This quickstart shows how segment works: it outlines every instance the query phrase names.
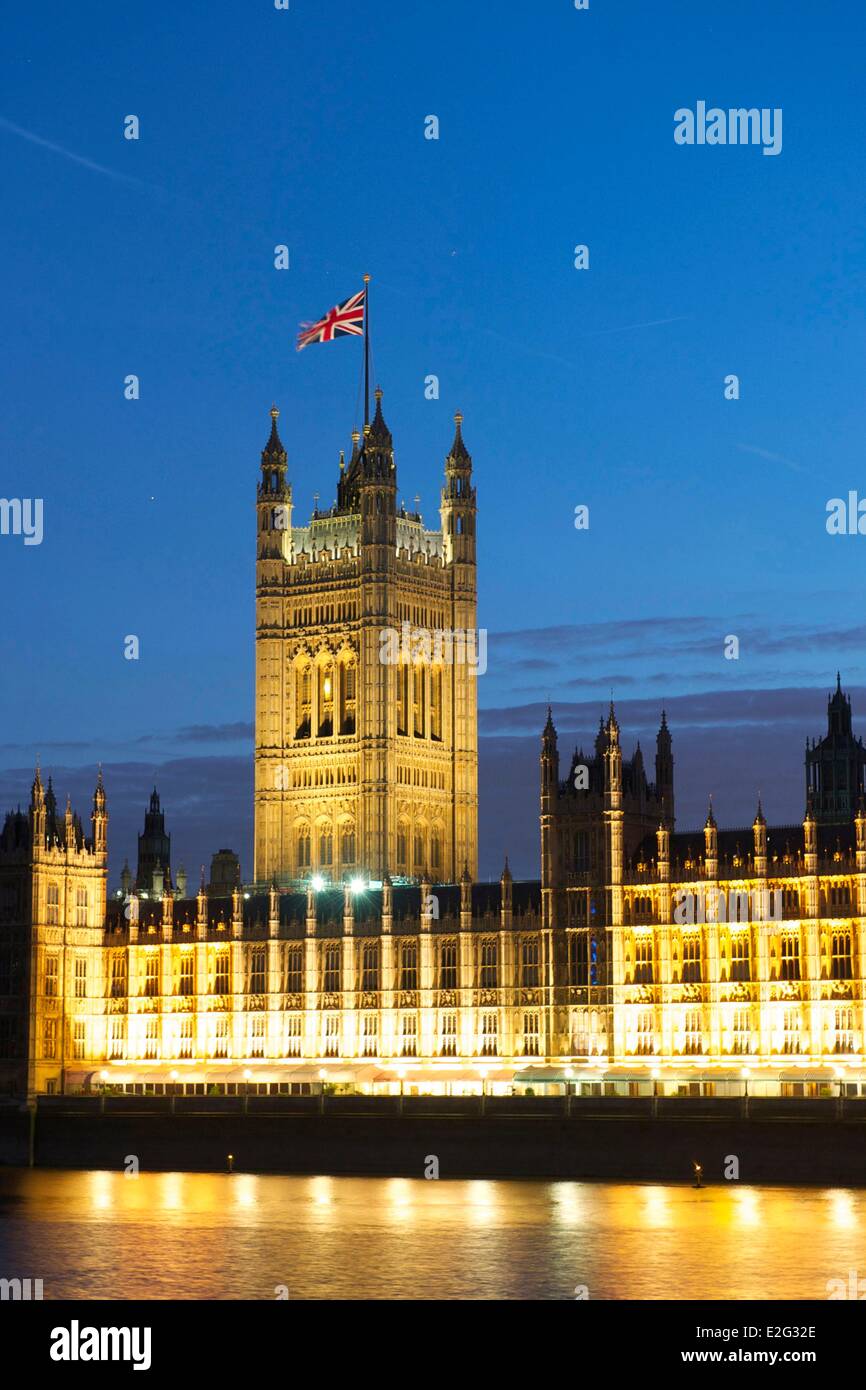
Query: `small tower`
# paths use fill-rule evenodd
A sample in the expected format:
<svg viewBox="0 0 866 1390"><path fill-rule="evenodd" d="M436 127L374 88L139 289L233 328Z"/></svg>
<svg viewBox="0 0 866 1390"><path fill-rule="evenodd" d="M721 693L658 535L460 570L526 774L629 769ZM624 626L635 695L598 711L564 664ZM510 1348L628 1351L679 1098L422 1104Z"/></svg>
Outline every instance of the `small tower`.
<svg viewBox="0 0 866 1390"><path fill-rule="evenodd" d="M476 566L476 491L472 484L472 461L462 437L463 415L458 411L455 415L455 437L445 463L445 483L441 495L441 514L446 556L447 560L458 565Z"/></svg>
<svg viewBox="0 0 866 1390"><path fill-rule="evenodd" d="M95 854L102 856L107 855L107 833L108 815L106 809L106 799L103 781L103 775L100 767L93 799L91 819L93 849Z"/></svg>
<svg viewBox="0 0 866 1390"><path fill-rule="evenodd" d="M288 559L291 552L292 522L292 489L287 480L287 453L281 442L277 425L280 412L274 404L270 412L272 423L270 436L261 456L261 478L257 494L257 521L258 525L257 556L258 561Z"/></svg>
<svg viewBox="0 0 866 1390"><path fill-rule="evenodd" d="M761 800L759 796L757 811L753 824L753 848L755 873L757 877L766 877L767 871L767 825L762 809Z"/></svg>
<svg viewBox="0 0 866 1390"><path fill-rule="evenodd" d="M548 705L547 720L542 733L540 762L541 776L541 877L543 890L552 890L556 881L557 856L556 851L555 818L559 773L559 761L556 730L552 718L552 711Z"/></svg>
<svg viewBox="0 0 866 1390"><path fill-rule="evenodd" d="M710 880L715 880L718 876L718 830L712 807L712 801L710 801L708 813L704 828L705 854L705 877Z"/></svg>
<svg viewBox="0 0 866 1390"><path fill-rule="evenodd" d="M608 720L605 729L604 772L604 820L607 857L607 876L608 890L607 921L610 927L619 927L622 923L622 889L624 865L624 823L622 781L622 752L614 706L611 700Z"/></svg>
<svg viewBox="0 0 866 1390"><path fill-rule="evenodd" d="M674 823L674 772L671 737L666 720L666 711L662 710L661 723L657 736L655 765L656 775L656 793L659 800L664 802L667 819L672 827Z"/></svg>
<svg viewBox="0 0 866 1390"><path fill-rule="evenodd" d="M376 407L373 421L365 430L362 449L354 469L360 501L362 568L377 573L385 573L391 567L396 546L396 501L397 485L393 440L382 413L382 390L377 387L375 393Z"/></svg>
<svg viewBox="0 0 866 1390"><path fill-rule="evenodd" d="M507 854L500 882L500 891L501 895L500 902L501 926L503 930L508 930L512 927L513 913L513 880L509 865Z"/></svg>
<svg viewBox="0 0 866 1390"><path fill-rule="evenodd" d="M144 832L138 836L138 861L136 879L136 893L147 892L162 895L162 881L170 877L170 863L171 841L165 829L165 816L161 809L158 792L154 786L150 801L149 808L145 815ZM158 868L163 876L158 891L153 879Z"/></svg>
<svg viewBox="0 0 866 1390"><path fill-rule="evenodd" d="M47 817L45 795L41 779L40 767L37 765L31 789L30 817L31 823L31 834L33 847L44 848L46 839L46 823Z"/></svg>

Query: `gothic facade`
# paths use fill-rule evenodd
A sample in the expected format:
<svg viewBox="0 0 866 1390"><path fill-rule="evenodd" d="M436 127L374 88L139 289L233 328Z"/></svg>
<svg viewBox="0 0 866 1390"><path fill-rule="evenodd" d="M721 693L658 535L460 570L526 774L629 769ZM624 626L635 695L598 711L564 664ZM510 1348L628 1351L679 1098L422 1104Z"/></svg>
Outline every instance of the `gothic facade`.
<svg viewBox="0 0 866 1390"><path fill-rule="evenodd" d="M393 450L378 394L375 419L340 472L336 504L303 527L293 527L287 465L274 410L257 499L255 865L246 885L230 850L216 854L209 884L187 897L181 872L173 883L168 835L156 790L147 813L135 880L127 869L120 892L108 897L108 815L101 773L93 795L89 835L68 802L64 815L37 768L27 811L10 812L0 833L0 1093L32 1094L109 1087L146 1092L316 1089L328 1085L442 1091L561 1086L603 1091L822 1088L866 1086L863 995L866 972L866 811L862 797L864 755L840 681L828 704L828 736L807 746L805 814L798 825L769 828L759 804L752 826L720 831L711 808L700 832L676 829L673 741L662 714L650 781L639 745L626 759L612 705L589 754L578 748L560 777L559 738L550 713L540 741L540 880L515 884L506 862L498 885L476 883L476 673L448 656L437 632L475 629L475 495L460 420L446 462L439 531L397 508Z"/></svg>
<svg viewBox="0 0 866 1390"><path fill-rule="evenodd" d="M438 528L427 530L420 515L397 506L397 476L392 437L382 415L382 393L377 390L374 422L355 437L348 466L341 455L336 502L301 526L294 525L292 489L274 408L270 438L263 452L257 502L254 881L289 886L314 873L337 883L347 873L412 880L424 872L447 882L477 871L476 564L476 496L458 414L454 440L446 459Z"/></svg>

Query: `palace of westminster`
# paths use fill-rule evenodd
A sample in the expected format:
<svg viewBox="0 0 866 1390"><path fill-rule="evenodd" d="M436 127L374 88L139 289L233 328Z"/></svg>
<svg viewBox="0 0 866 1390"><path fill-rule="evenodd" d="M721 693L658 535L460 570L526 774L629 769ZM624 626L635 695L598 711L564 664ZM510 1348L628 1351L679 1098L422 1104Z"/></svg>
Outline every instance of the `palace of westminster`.
<svg viewBox="0 0 866 1390"><path fill-rule="evenodd" d="M840 682L829 699L827 734L807 745L803 823L768 828L759 803L752 826L720 831L710 810L701 832L676 832L672 738L662 714L651 781L639 748L626 760L612 704L591 750L561 765L556 730L549 714L540 748L540 882L513 882L506 859L499 885L477 883L477 674L450 636L476 630L476 494L459 416L446 462L437 529L398 505L394 450L377 391L375 417L340 464L336 503L299 526L292 519L292 487L274 408L257 490L254 868L245 884L235 855L221 850L194 897L170 865L171 845L156 791L147 814L134 876L125 868L120 893L108 893L108 812L101 772L93 796L89 835L69 804L59 812L52 784L37 768L27 811L10 811L0 832L0 1095L110 1089L139 1092L311 1092L333 1085L389 1093L568 1089L604 1095L655 1092L810 1094L865 1091L866 857L865 751ZM414 641L384 661L382 634L409 626Z"/></svg>

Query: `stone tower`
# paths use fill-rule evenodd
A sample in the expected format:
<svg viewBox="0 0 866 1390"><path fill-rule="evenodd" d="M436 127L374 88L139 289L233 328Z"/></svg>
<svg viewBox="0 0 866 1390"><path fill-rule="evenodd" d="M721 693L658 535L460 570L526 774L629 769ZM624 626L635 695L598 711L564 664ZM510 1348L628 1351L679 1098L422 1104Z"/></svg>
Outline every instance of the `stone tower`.
<svg viewBox="0 0 866 1390"><path fill-rule="evenodd" d="M861 739L853 735L851 701L842 691L840 675L837 671L837 688L828 698L827 713L828 732L821 741L807 740L805 761L806 771L806 796L814 811L818 824L847 825L852 822L858 802L866 784L866 752Z"/></svg>
<svg viewBox="0 0 866 1390"><path fill-rule="evenodd" d="M170 859L171 849L170 835L165 830L165 815L161 808L159 796L155 786L145 815L144 832L138 836L138 856L135 888L137 893L147 892L161 895L164 886L171 883Z"/></svg>
<svg viewBox="0 0 866 1390"><path fill-rule="evenodd" d="M477 680L484 668L476 625L476 502L471 460L463 440L460 415L446 462L438 529L426 530L421 515L399 506L393 440L382 413L382 392L377 390L375 416L362 436L356 433L348 465L341 454L336 499L330 509L314 511L307 525L293 525L292 491L275 408L257 496L256 693L254 881L287 884L317 875L334 882L353 876L456 882L465 868L477 874Z"/></svg>

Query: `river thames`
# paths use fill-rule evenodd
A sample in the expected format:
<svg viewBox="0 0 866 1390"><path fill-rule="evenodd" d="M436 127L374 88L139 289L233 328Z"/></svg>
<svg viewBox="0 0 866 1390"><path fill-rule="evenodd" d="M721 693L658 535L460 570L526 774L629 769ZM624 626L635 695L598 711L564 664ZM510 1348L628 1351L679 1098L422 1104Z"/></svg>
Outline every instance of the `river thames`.
<svg viewBox="0 0 866 1390"><path fill-rule="evenodd" d="M243 1174L141 1173L0 1169L0 1278L42 1278L45 1298L240 1299L574 1299L584 1286L590 1299L827 1299L829 1280L844 1279L863 1262L866 1190L677 1186L551 1182L259 1176Z"/></svg>

